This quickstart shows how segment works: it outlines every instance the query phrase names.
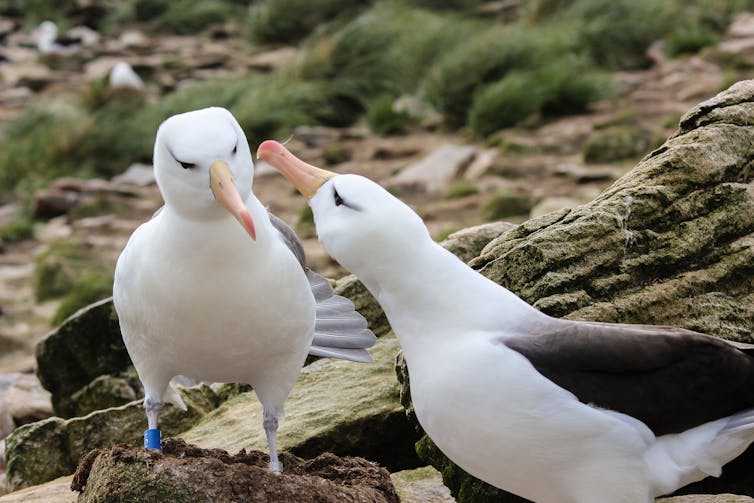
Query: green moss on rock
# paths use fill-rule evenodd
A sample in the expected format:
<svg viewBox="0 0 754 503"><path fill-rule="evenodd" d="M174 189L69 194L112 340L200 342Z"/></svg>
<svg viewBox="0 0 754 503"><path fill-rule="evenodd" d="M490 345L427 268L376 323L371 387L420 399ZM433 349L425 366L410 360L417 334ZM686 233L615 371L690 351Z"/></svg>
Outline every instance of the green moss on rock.
<svg viewBox="0 0 754 503"><path fill-rule="evenodd" d="M102 374L117 374L130 366L131 362L121 337L118 321L111 299L107 299L86 307L47 335L37 346L36 355L38 368L37 373L43 386L52 393L52 402L55 413L62 417L71 417L75 412L75 407L71 399L72 395Z"/></svg>
<svg viewBox="0 0 754 503"><path fill-rule="evenodd" d="M93 449L104 448L120 443L128 442L139 445L146 427L146 417L141 401L135 401L123 406L97 411L85 416L66 420L56 417L22 426L14 431L6 440L6 447L8 487L13 490L45 482L74 472L81 457ZM178 389L189 410L182 411L171 405L166 405L160 417L160 427L164 437L173 436L186 430L219 405L219 398L210 387L202 385L194 388Z"/></svg>

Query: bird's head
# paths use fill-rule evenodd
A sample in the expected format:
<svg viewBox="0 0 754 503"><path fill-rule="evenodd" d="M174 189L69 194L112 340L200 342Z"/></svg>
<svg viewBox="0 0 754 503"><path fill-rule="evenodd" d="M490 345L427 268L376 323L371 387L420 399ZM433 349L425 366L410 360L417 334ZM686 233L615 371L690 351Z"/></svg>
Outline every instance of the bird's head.
<svg viewBox="0 0 754 503"><path fill-rule="evenodd" d="M188 218L199 220L211 220L223 216L227 210L241 223L252 238L256 238L253 222L244 202L251 195L253 176L253 163L247 140L239 124L230 112L222 108L213 107L175 115L164 121L158 129L154 150L154 169L157 182L166 204Z"/></svg>
<svg viewBox="0 0 754 503"><path fill-rule="evenodd" d="M338 174L315 167L298 159L278 142L266 141L259 146L257 157L267 162L283 174L307 198L312 209L318 236L330 255L347 268L357 273L364 261L374 261L393 252L404 253L414 245L430 238L428 231L420 217L409 207L378 184L362 176L351 174Z"/></svg>

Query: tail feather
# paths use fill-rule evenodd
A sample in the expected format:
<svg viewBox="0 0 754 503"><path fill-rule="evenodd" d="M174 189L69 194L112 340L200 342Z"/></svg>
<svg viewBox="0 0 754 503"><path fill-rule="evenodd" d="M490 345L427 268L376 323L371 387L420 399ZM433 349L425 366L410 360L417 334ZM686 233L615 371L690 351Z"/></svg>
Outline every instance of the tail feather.
<svg viewBox="0 0 754 503"><path fill-rule="evenodd" d="M647 453L647 462L654 479L653 484L657 496L675 491L679 488L708 476L719 477L725 464L739 456L754 440L754 409L749 409L730 416L703 424L678 434L671 434L658 437Z"/></svg>
<svg viewBox="0 0 754 503"><path fill-rule="evenodd" d="M316 356L332 357L361 362L371 362L372 360L366 349L374 345L376 341L376 337L368 328L365 318L356 311L352 302L346 298L335 294L330 284L326 279L308 269L307 274L316 303L316 320L313 341L309 354Z"/></svg>

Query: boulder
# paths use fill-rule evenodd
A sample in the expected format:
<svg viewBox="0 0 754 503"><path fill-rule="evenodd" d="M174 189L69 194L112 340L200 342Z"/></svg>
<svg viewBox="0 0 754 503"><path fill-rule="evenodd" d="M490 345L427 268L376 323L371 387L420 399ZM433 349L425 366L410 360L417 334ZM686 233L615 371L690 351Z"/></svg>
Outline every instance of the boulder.
<svg viewBox="0 0 754 503"><path fill-rule="evenodd" d="M588 320L675 325L739 341L752 341L754 326L754 277L751 266L754 255L754 192L750 160L754 152L754 129L749 125L754 114L754 81L744 81L694 108L681 119L679 131L592 202L530 220L489 243L471 265L486 276L503 285L548 314Z"/></svg>
<svg viewBox="0 0 754 503"><path fill-rule="evenodd" d="M415 429L407 420L399 400L399 387L394 375L394 357L398 350L397 340L390 335L379 339L376 345L370 349L374 362L368 365L332 359L321 359L304 368L286 402L285 419L278 432L278 449L309 459L326 451L341 456L359 456L375 461L391 470L413 468L420 465L413 448L418 436ZM253 391L232 398L210 413L192 428L179 435L186 441L204 448L219 448L234 452L242 448L248 448L267 451L267 443L262 424L262 408Z"/></svg>
<svg viewBox="0 0 754 503"><path fill-rule="evenodd" d="M427 466L409 470L405 470L391 474L391 478L402 503L454 503L455 499L451 495L447 487L442 482L441 474L431 466Z"/></svg>
<svg viewBox="0 0 754 503"><path fill-rule="evenodd" d="M170 501L174 503L205 501L268 503L284 501L308 502L399 503L399 499L386 470L369 461L359 458L342 458L326 453L307 461L282 452L283 474L277 475L267 469L268 456L260 451L240 452L233 456L219 449L205 450L179 440L165 439L163 454L128 446L118 446L105 450L94 450L83 459L73 479L72 488L82 493L78 502L153 501Z"/></svg>
<svg viewBox="0 0 754 503"><path fill-rule="evenodd" d="M146 426L146 416L140 400L126 405L95 412L86 416L67 420L55 417L23 426L17 429L6 439L7 485L11 491L45 482L74 472L81 457L92 449L108 447L123 442L140 443ZM178 389L189 410L182 411L170 405L165 406L160 417L160 427L165 437L187 430L201 418L219 405L218 395L208 386L202 385L194 388Z"/></svg>
<svg viewBox="0 0 754 503"><path fill-rule="evenodd" d="M0 439L4 438L18 426L46 418L52 416L52 411L49 392L43 389L37 377L32 374L14 373L10 374L0 375ZM0 459L0 470L3 464Z"/></svg>
<svg viewBox="0 0 754 503"><path fill-rule="evenodd" d="M72 476L67 476L58 478L52 481L23 489L4 496L0 496L0 503L76 503L79 495L71 489Z"/></svg>
<svg viewBox="0 0 754 503"><path fill-rule="evenodd" d="M77 412L72 396L99 376L118 373L127 369L131 363L120 333L117 317L111 299L105 299L79 311L50 333L37 345L36 354L38 368L37 372L42 384L52 395L52 403L55 413L61 417L71 417Z"/></svg>
<svg viewBox="0 0 754 503"><path fill-rule="evenodd" d="M413 189L435 194L443 193L450 187L451 181L463 172L473 160L477 151L476 147L468 145L444 145L420 161L405 168L388 182L389 187L400 190L409 190Z"/></svg>
<svg viewBox="0 0 754 503"><path fill-rule="evenodd" d="M681 118L679 131L590 203L550 213L523 223L489 242L470 265L543 311L554 316L595 321L674 325L737 341L753 342L754 324L754 172L750 167L754 152L754 81L743 81L695 107ZM436 467L459 502L515 502L524 501L470 477L444 457L426 436L416 445L420 458ZM751 449L725 467L721 479L710 478L688 487L683 491L754 493L747 469L754 455ZM400 364L397 372L404 383L404 400L408 405L407 374Z"/></svg>

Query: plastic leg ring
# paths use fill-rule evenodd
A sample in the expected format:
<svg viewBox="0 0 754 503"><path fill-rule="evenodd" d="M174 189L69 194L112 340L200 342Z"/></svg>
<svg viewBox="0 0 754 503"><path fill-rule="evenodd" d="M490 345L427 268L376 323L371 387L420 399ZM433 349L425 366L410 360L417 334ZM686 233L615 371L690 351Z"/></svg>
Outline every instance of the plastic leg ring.
<svg viewBox="0 0 754 503"><path fill-rule="evenodd" d="M144 447L148 449L157 451L162 452L161 439L161 433L159 429L147 429L144 433Z"/></svg>

